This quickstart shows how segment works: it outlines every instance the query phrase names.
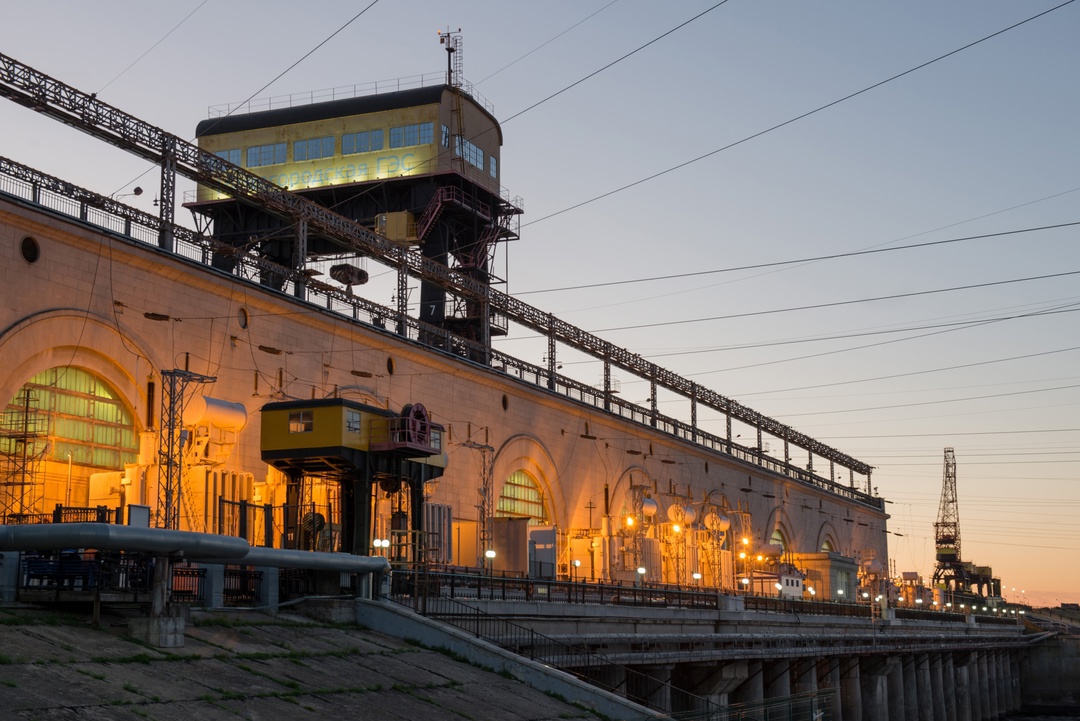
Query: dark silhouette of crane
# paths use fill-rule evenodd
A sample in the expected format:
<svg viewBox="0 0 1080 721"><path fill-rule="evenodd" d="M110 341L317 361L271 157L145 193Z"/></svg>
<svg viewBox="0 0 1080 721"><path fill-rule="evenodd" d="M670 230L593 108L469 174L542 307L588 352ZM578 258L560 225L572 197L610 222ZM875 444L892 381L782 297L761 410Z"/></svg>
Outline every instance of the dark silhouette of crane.
<svg viewBox="0 0 1080 721"><path fill-rule="evenodd" d="M954 594L969 594L973 592L983 597L1000 595L1000 580L994 578L990 566L978 566L962 560L959 512L956 483L956 460L953 448L945 448L942 491L937 519L934 524L935 536L936 565L932 580L934 586L941 586Z"/></svg>

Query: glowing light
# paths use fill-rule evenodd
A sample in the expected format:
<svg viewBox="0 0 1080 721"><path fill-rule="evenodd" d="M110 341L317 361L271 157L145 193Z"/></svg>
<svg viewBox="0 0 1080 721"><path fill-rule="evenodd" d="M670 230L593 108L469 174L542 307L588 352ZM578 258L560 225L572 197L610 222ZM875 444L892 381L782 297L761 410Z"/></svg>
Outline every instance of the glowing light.
<svg viewBox="0 0 1080 721"><path fill-rule="evenodd" d="M485 557L490 560L495 558L496 556L496 551L492 549L489 549L485 551Z"/></svg>
<svg viewBox="0 0 1080 721"><path fill-rule="evenodd" d="M673 532L677 534L681 532L681 528L679 524L674 524L673 527Z"/></svg>
<svg viewBox="0 0 1080 721"><path fill-rule="evenodd" d="M632 517L627 517L625 522L628 527L632 527L634 525L635 519Z"/></svg>

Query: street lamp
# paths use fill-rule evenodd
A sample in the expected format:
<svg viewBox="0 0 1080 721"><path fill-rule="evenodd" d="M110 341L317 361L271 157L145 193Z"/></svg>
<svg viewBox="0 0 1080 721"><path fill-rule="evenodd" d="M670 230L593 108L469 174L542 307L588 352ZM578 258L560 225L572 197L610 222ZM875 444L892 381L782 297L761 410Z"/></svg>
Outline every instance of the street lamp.
<svg viewBox="0 0 1080 721"><path fill-rule="evenodd" d="M778 592L778 597L780 596L783 589L783 585L779 582L775 582L774 586Z"/></svg>
<svg viewBox="0 0 1080 721"><path fill-rule="evenodd" d="M692 575L693 581L694 579L696 585L700 586L702 579L702 574L699 572L694 572Z"/></svg>
<svg viewBox="0 0 1080 721"><path fill-rule="evenodd" d="M579 559L574 559L572 563L573 570L573 574L572 581L576 581L578 570L580 568L581 562Z"/></svg>
<svg viewBox="0 0 1080 721"><path fill-rule="evenodd" d="M644 586L644 582L646 571L645 567L642 566L637 568L638 580L638 585L642 587Z"/></svg>
<svg viewBox="0 0 1080 721"><path fill-rule="evenodd" d="M496 551L492 549L487 549L484 554L488 568L488 576L493 575L493 562L496 556Z"/></svg>
<svg viewBox="0 0 1080 721"><path fill-rule="evenodd" d="M811 600L815 600L814 599L816 595L816 589L812 586L807 589L811 597Z"/></svg>
<svg viewBox="0 0 1080 721"><path fill-rule="evenodd" d="M843 601L844 592L844 588L840 588L838 589L837 590L837 595L840 601Z"/></svg>

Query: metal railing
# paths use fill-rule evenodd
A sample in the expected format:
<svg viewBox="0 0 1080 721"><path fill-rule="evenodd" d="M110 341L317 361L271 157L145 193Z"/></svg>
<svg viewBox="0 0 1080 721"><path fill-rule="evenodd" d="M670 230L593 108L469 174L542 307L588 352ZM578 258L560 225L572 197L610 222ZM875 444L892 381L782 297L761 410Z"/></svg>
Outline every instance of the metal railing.
<svg viewBox="0 0 1080 721"><path fill-rule="evenodd" d="M395 572L392 599L426 616L448 624L518 655L556 667L600 688L619 695L646 707L658 709L651 697L669 698L671 706L686 709L669 713L666 718L688 721L826 721L833 718L834 690L826 689L762 702L721 706L708 699L592 652L585 643L575 644L550 637L436 592L441 589L441 574L404 574ZM529 579L503 579L507 584L484 583L481 576L475 587L481 594L484 590L505 592L512 584L527 592ZM562 600L563 591L570 599L591 584L559 584L560 593L539 593L551 600ZM629 589L616 587L624 593L629 590L644 600L658 589ZM684 594L705 595L700 593L666 590L677 598ZM536 589L551 589L552 585L540 584Z"/></svg>
<svg viewBox="0 0 1080 721"><path fill-rule="evenodd" d="M26 525L56 523L83 523L87 522L102 523L116 523L120 509L114 509L106 506L88 507L66 507L58 503L52 512L25 513L11 513L3 517L3 522L8 525Z"/></svg>
<svg viewBox="0 0 1080 721"><path fill-rule="evenodd" d="M683 719L713 719L721 708L711 701L627 667L616 664L604 657L591 652L583 645L572 644L545 636L530 629L445 596L430 593L430 579L423 576L395 573L393 600L414 610L422 615L436 619L526 658L559 668L587 682L647 707L654 707L648 696L662 688L669 692L674 705L691 709L691 715L679 715ZM617 669L619 679L614 684L609 681L612 669Z"/></svg>
<svg viewBox="0 0 1080 721"><path fill-rule="evenodd" d="M885 501L851 485L845 486L752 448L744 447L649 408L622 401L607 392L554 373L554 368L534 365L456 335L447 329L429 325L393 309L350 295L343 289L315 282L298 271L236 249L177 225L164 229L159 219L9 160L0 157L0 191L18 197L154 246L165 229L173 237L173 253L208 266L215 253L235 257L234 276L254 282L264 277L281 278L280 293L293 295L300 284L308 302L377 328L392 329L403 338L467 359L488 359L489 366L517 378L676 437L731 456L882 511ZM694 399L699 406L713 408L774 435L865 476L868 492L870 466L710 390L702 388L623 349L610 344L505 294L485 287L492 315L550 335L568 346L584 350L657 385ZM427 265L411 255L389 257L390 263L404 264L430 282L468 283L450 270ZM264 181L243 175L244 179L263 187ZM211 166L221 159L198 156ZM404 251L379 247L392 254ZM373 234L370 242L384 243ZM348 232L361 232L349 225ZM290 202L303 202L290 196Z"/></svg>

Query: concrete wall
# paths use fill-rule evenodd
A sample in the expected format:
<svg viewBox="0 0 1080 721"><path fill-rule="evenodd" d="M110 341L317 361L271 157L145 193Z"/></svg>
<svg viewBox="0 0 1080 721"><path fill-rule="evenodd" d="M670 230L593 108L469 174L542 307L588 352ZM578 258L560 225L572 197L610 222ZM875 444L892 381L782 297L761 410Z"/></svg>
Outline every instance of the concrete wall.
<svg viewBox="0 0 1080 721"><path fill-rule="evenodd" d="M1067 636L1055 639L1028 650L1021 656L1020 669L1022 704L1025 710L1036 711L1080 711L1080 636Z"/></svg>
<svg viewBox="0 0 1080 721"><path fill-rule="evenodd" d="M630 507L629 486L647 485L665 513L669 488L698 500L746 504L752 514L754 546L767 543L775 526L782 525L791 551L816 552L827 537L839 554L885 556L885 515L754 466L644 428L487 368L439 354L337 315L144 245L107 236L81 225L0 199L0 277L6 297L0 312L0 398L7 400L36 372L70 364L101 375L131 408L140 432L157 416L161 390L159 371L180 368L218 378L200 392L245 406L250 419L232 447L229 468L254 474L263 503L283 503L282 477L260 461L258 408L274 400L340 395L396 410L408 403L421 402L447 430L445 440L451 463L429 501L451 505L456 519L475 519L482 456L462 443L469 441L494 447L495 499L505 478L515 471L526 471L538 482L548 508L548 521L565 531L600 526L606 484L609 489L613 514ZM19 253L20 242L29 235L40 244L40 259L28 264ZM158 402L148 408L147 382L156 381ZM156 435L147 433L146 444L155 444ZM856 516L862 523L840 523Z"/></svg>

